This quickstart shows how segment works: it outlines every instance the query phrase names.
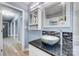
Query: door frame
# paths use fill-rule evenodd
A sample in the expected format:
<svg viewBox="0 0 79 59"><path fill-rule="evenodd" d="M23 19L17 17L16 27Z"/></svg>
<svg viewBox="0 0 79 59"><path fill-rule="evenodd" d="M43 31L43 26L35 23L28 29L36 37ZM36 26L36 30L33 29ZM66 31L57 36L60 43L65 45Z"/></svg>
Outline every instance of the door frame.
<svg viewBox="0 0 79 59"><path fill-rule="evenodd" d="M3 23L2 19L3 19L1 11L2 11L0 8L0 56L3 56L3 35L2 31L3 33L3 28L2 23ZM0 5L0 7L1 7L1 6Z"/></svg>
<svg viewBox="0 0 79 59"><path fill-rule="evenodd" d="M25 20L24 16L25 12L24 14L25 11L24 10L14 6L4 2L1 2L0 4L6 5L10 7L18 10L22 12L22 37L21 35L22 43L21 41L22 47L23 52L25 49L25 44L24 39L25 41L24 31L25 33L24 28L24 18Z"/></svg>

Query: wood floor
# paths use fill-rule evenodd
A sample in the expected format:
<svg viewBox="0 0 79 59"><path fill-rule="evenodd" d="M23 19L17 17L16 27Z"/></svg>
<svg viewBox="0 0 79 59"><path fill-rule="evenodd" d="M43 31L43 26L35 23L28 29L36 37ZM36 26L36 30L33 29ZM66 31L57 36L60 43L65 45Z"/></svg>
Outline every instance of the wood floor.
<svg viewBox="0 0 79 59"><path fill-rule="evenodd" d="M4 38L4 42L3 51L3 55L6 56L28 56L29 55L29 51L22 51L21 48L21 44L20 43L16 43L18 42L16 41L11 37L7 37L9 38Z"/></svg>

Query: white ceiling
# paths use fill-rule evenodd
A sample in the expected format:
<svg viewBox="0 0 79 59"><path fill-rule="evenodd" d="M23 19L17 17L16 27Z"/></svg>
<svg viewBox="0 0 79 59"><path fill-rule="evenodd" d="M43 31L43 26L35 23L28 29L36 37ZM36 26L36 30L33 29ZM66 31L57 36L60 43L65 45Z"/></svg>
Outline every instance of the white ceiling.
<svg viewBox="0 0 79 59"><path fill-rule="evenodd" d="M33 3L31 2L5 2L11 5L15 6L22 9L27 10L29 4Z"/></svg>
<svg viewBox="0 0 79 59"><path fill-rule="evenodd" d="M20 15L21 13L21 12L15 9L2 4L1 3L2 9L2 11L4 11L4 10L9 12L4 12L3 17L3 20L12 20L16 15ZM14 14L14 15L13 17L10 13ZM3 12L2 12L2 13L3 13Z"/></svg>

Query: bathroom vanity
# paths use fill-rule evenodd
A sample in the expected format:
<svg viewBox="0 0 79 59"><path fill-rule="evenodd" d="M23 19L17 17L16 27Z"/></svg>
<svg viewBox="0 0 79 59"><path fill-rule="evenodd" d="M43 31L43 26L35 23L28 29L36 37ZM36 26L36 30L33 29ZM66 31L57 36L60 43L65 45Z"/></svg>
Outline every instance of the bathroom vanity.
<svg viewBox="0 0 79 59"><path fill-rule="evenodd" d="M47 45L46 45L40 41L42 40L40 39L36 40L35 40L31 42L30 41L29 50L30 52L28 53L32 56L59 56L60 54L60 44L59 43L53 46ZM54 48L53 49L53 47L54 47Z"/></svg>
<svg viewBox="0 0 79 59"><path fill-rule="evenodd" d="M39 56L60 56L61 54L60 45L61 47L60 40L60 33L59 32L51 31L42 31L42 35L49 35L47 36L51 35L50 36L55 36L59 38L59 40L55 43L52 44L51 42L50 42L51 44L46 44L46 43L42 41L44 37L39 39L34 40L30 42L29 41L29 45L30 53L29 51L30 55L34 56L32 55ZM48 40L50 41L50 39ZM51 38L52 38L53 37L51 37ZM52 40L51 39L51 41L52 41Z"/></svg>
<svg viewBox="0 0 79 59"><path fill-rule="evenodd" d="M55 36L60 38L58 42L54 44L48 44L47 42L47 44L41 40L44 40L42 38L34 40L30 42L29 43L29 52L30 50L29 54L32 56L72 56L73 54L73 46L72 33L70 32L62 32L62 37L60 33L61 32L51 31L43 31L42 34L44 35L48 35ZM52 39L53 39L53 38L52 37ZM61 44L61 42L62 42L62 43Z"/></svg>

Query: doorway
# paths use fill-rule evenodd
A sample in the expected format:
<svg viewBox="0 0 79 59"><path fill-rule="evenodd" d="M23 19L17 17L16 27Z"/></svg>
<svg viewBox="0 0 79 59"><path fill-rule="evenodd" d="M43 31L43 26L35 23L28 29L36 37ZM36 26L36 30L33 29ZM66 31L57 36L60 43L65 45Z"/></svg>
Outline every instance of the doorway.
<svg viewBox="0 0 79 59"><path fill-rule="evenodd" d="M3 23L3 38L8 37L8 23Z"/></svg>
<svg viewBox="0 0 79 59"><path fill-rule="evenodd" d="M23 28L23 26L22 22L23 24L22 11L12 7L4 4L0 4L0 5L2 8L1 7L1 12L2 16L0 18L2 20L0 20L2 24L1 23L2 27L1 26L2 29L0 30L1 32L3 28L3 30L2 34L1 34L3 38L0 39L2 39L1 43L3 41L1 48L0 46L2 52L3 49L3 54L1 55L8 56L23 56L21 55L25 56L23 55L29 55L27 53L29 52L25 53L26 52L22 50L23 48L23 43L24 45L23 40L25 40L21 38L23 38L22 34L23 30L22 32ZM20 27L20 25L21 25L21 26Z"/></svg>

